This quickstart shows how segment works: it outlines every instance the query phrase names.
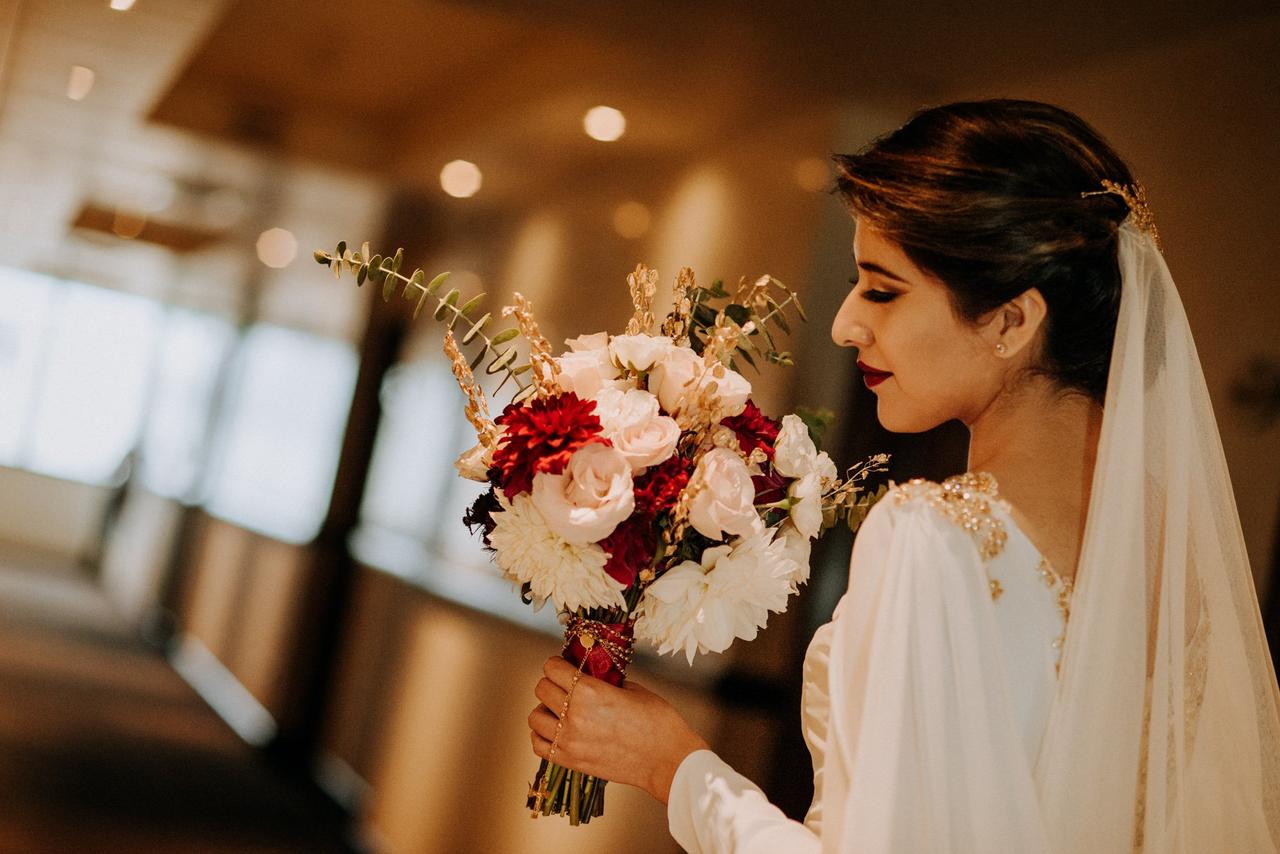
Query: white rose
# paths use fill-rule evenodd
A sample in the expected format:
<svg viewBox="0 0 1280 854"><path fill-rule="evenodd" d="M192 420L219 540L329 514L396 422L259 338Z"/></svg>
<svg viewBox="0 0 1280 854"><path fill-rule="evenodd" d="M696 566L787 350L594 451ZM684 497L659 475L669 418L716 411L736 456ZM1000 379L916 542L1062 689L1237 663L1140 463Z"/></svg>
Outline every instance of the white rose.
<svg viewBox="0 0 1280 854"><path fill-rule="evenodd" d="M647 372L674 346L670 337L638 334L636 335L618 335L613 337L609 344L610 351L617 365L638 372Z"/></svg>
<svg viewBox="0 0 1280 854"><path fill-rule="evenodd" d="M603 436L611 439L613 434L631 425L649 420L659 415L659 403L657 398L649 392L638 389L622 389L610 387L604 387L593 396L596 402L596 413L600 420Z"/></svg>
<svg viewBox="0 0 1280 854"><path fill-rule="evenodd" d="M577 449L571 457L562 474L539 473L534 478L531 496L535 507L545 520L548 527L565 541L574 544L595 543L609 536L620 522L628 518L634 509L634 497L630 463L625 456L613 448L594 442Z"/></svg>
<svg viewBox="0 0 1280 854"><path fill-rule="evenodd" d="M579 398L586 399L594 396L609 381L619 376L620 372L610 359L607 348L568 351L556 359L560 371L559 380L561 387L576 394Z"/></svg>
<svg viewBox="0 0 1280 854"><path fill-rule="evenodd" d="M681 398L702 373L704 366L703 359L688 347L672 346L660 361L651 368L648 379L648 389L656 395L666 413L676 414Z"/></svg>
<svg viewBox="0 0 1280 854"><path fill-rule="evenodd" d="M818 464L818 452L809 434L807 426L801 418L793 413L783 416L781 427L775 445L774 470L786 477L799 478L813 471Z"/></svg>
<svg viewBox="0 0 1280 854"><path fill-rule="evenodd" d="M793 502L790 509L790 517L798 532L808 538L816 537L821 530L822 518L822 492L820 476L817 471L811 471L791 484L788 493Z"/></svg>
<svg viewBox="0 0 1280 854"><path fill-rule="evenodd" d="M680 440L681 429L675 420L667 416L659 415L647 421L631 425L612 435L613 447L626 457L633 470L638 470L661 463L672 456Z"/></svg>
<svg viewBox="0 0 1280 854"><path fill-rule="evenodd" d="M721 414L726 417L739 415L745 410L745 406L752 390L749 381L739 373L722 365L717 365L702 381L703 386L714 381L717 388L716 393L720 402Z"/></svg>
<svg viewBox="0 0 1280 854"><path fill-rule="evenodd" d="M702 534L714 540L720 540L726 535L747 536L761 530L764 524L754 506L755 491L747 465L737 453L725 448L714 448L705 454L699 462L688 487L693 493L689 508L689 520L691 525Z"/></svg>
<svg viewBox="0 0 1280 854"><path fill-rule="evenodd" d="M791 580L797 585L806 583L810 575L811 538L800 533L793 524L783 523L778 529L774 542L781 545L785 557L796 564L796 568Z"/></svg>
<svg viewBox="0 0 1280 854"><path fill-rule="evenodd" d="M463 452L455 461L454 465L461 477L483 483L489 482L487 473L492 463L492 456L490 450L480 443Z"/></svg>
<svg viewBox="0 0 1280 854"><path fill-rule="evenodd" d="M593 333L594 334L581 335L571 339L566 339L565 343L572 352L581 352L604 349L608 348L608 334L604 332Z"/></svg>

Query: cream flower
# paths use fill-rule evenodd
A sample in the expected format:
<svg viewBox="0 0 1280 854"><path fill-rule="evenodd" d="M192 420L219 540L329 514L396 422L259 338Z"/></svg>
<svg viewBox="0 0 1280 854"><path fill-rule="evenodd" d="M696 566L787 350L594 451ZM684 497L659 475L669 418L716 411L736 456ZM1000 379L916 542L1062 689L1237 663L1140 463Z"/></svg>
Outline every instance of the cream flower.
<svg viewBox="0 0 1280 854"><path fill-rule="evenodd" d="M559 383L567 391L572 391L579 397L584 399L592 397L603 387L620 376L621 372L612 362L609 354L607 334L602 332L566 340L570 350L555 359L560 371Z"/></svg>
<svg viewBox="0 0 1280 854"><path fill-rule="evenodd" d="M783 416L781 428L775 444L774 470L788 478L801 478L812 472L817 472L821 480L826 481L834 480L837 476L837 470L835 464L825 452L819 452L811 439L807 426L801 418L793 413Z"/></svg>
<svg viewBox="0 0 1280 854"><path fill-rule="evenodd" d="M810 575L811 543L811 538L800 533L792 523L785 522L778 528L774 539L775 543L781 544L783 552L788 559L795 563L796 568L791 580L795 586L807 583Z"/></svg>
<svg viewBox="0 0 1280 854"><path fill-rule="evenodd" d="M744 410L752 390L750 383L744 376L723 365L717 365L702 379L701 387L714 382L716 386L716 393L719 403L720 414L724 417L740 415Z"/></svg>
<svg viewBox="0 0 1280 854"><path fill-rule="evenodd" d="M488 482L487 472L492 463L492 451L480 443L463 452L455 461L454 465L461 477L478 482L484 483Z"/></svg>
<svg viewBox="0 0 1280 854"><path fill-rule="evenodd" d="M624 390L605 388L596 395L597 411L601 421L603 435L610 440L614 448L626 458L634 472L662 462L673 454L680 438L680 429L674 419L660 414L658 399L649 392L638 389Z"/></svg>
<svg viewBox="0 0 1280 854"><path fill-rule="evenodd" d="M823 515L822 506L822 486L819 472L815 470L792 482L787 492L792 502L789 512L791 521L800 534L809 538L816 537L821 529Z"/></svg>
<svg viewBox="0 0 1280 854"><path fill-rule="evenodd" d="M657 645L659 653L684 651L690 663L698 652L722 652L737 638L754 639L759 629L766 625L769 612L782 612L785 608L797 567L781 541L773 541L773 530L765 530L730 546L717 546L705 550L699 563L687 561L668 570L647 588L641 601L635 629L637 637L648 639Z"/></svg>
<svg viewBox="0 0 1280 854"><path fill-rule="evenodd" d="M665 336L654 336L643 334L614 336L609 343L609 349L616 364L633 371L648 372L673 346L672 340Z"/></svg>
<svg viewBox="0 0 1280 854"><path fill-rule="evenodd" d="M718 447L706 452L698 463L687 489L691 494L689 505L689 522L699 532L713 540L721 540L725 535L746 536L762 530L763 523L754 505L755 488L747 465L735 451Z"/></svg>
<svg viewBox="0 0 1280 854"><path fill-rule="evenodd" d="M518 584L529 583L531 593L539 605L549 599L557 609L573 611L579 608L624 607L623 587L603 571L608 557L599 546L573 544L556 535L547 525L528 495L521 494L509 501L498 491L498 499L503 511L493 515L495 526L488 538L495 551L495 563Z"/></svg>
<svg viewBox="0 0 1280 854"><path fill-rule="evenodd" d="M562 474L539 473L533 478L532 501L550 529L567 542L578 544L596 543L611 534L618 524L629 516L635 508L631 467L626 457L612 447L594 442L575 450Z"/></svg>
<svg viewBox="0 0 1280 854"><path fill-rule="evenodd" d="M658 397L663 409L670 414L676 414L683 397L692 387L704 369L703 359L689 347L672 346L660 361L651 368L648 379L648 389Z"/></svg>

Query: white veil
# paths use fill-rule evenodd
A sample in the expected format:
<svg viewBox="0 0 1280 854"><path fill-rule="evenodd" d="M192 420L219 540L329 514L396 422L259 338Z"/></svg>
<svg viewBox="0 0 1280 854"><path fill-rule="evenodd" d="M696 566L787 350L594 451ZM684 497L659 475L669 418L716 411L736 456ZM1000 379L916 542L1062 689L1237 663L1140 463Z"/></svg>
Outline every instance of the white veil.
<svg viewBox="0 0 1280 854"><path fill-rule="evenodd" d="M1152 237L1137 228L1131 215L1118 234L1122 295L1089 510L1057 695L1034 774L1051 847L1059 854L1274 852L1280 845L1280 701L1217 427L1187 320L1167 266Z"/></svg>

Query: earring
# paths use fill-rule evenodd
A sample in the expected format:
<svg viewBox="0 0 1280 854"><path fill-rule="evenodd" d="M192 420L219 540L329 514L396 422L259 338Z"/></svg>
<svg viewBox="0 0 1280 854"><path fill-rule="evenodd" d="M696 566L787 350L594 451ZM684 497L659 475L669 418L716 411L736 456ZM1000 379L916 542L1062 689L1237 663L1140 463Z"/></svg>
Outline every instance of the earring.
<svg viewBox="0 0 1280 854"><path fill-rule="evenodd" d="M998 342L995 347L995 352L999 355L1003 356L1007 351L1008 348L1004 342Z"/></svg>

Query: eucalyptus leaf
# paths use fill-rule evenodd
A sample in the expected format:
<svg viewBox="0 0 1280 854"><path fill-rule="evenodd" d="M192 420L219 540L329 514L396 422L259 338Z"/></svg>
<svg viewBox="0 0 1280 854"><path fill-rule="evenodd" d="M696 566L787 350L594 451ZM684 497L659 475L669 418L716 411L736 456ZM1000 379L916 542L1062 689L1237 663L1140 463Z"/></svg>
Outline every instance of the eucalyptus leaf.
<svg viewBox="0 0 1280 854"><path fill-rule="evenodd" d="M503 370L511 364L518 356L518 351L513 346L497 355L494 359L486 368L486 373L493 374Z"/></svg>
<svg viewBox="0 0 1280 854"><path fill-rule="evenodd" d="M495 347L513 340L519 335L519 330L513 327L502 331L496 334L490 341L490 345Z"/></svg>
<svg viewBox="0 0 1280 854"><path fill-rule="evenodd" d="M435 294L436 292L447 278L451 275L450 272L443 272L434 277L427 285L426 288L429 293Z"/></svg>
<svg viewBox="0 0 1280 854"><path fill-rule="evenodd" d="M415 321L421 313L426 301L428 294L424 291L420 296L414 310L413 317Z"/></svg>
<svg viewBox="0 0 1280 854"><path fill-rule="evenodd" d="M461 338L461 344L466 345L473 341L492 317L492 313L485 313L482 317L472 323L471 327L467 331Z"/></svg>
<svg viewBox="0 0 1280 854"><path fill-rule="evenodd" d="M384 302L389 302L395 291L396 283L396 279L389 273L384 280L382 291L382 298Z"/></svg>
<svg viewBox="0 0 1280 854"><path fill-rule="evenodd" d="M357 286L362 286L367 278L369 267L367 264L362 264L358 270L356 280L357 282Z"/></svg>
<svg viewBox="0 0 1280 854"><path fill-rule="evenodd" d="M482 303L485 297L485 293L480 293L473 297L464 304L463 304L459 310L463 315L468 315Z"/></svg>

